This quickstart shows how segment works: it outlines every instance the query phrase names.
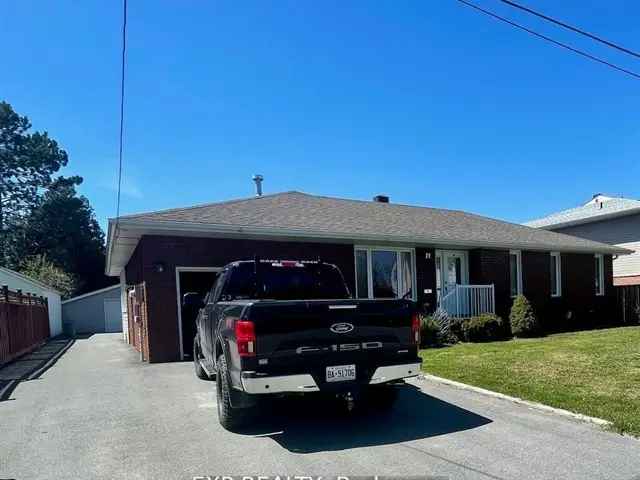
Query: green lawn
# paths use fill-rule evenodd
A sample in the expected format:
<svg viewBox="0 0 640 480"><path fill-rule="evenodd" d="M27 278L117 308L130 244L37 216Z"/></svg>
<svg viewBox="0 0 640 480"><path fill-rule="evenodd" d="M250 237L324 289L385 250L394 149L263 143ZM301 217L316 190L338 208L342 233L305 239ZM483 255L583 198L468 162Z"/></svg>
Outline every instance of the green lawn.
<svg viewBox="0 0 640 480"><path fill-rule="evenodd" d="M460 344L449 347L422 350L423 370L428 373L525 399L611 421L617 431L640 436L640 327L619 328L554 335L537 339L525 339L477 344Z"/></svg>

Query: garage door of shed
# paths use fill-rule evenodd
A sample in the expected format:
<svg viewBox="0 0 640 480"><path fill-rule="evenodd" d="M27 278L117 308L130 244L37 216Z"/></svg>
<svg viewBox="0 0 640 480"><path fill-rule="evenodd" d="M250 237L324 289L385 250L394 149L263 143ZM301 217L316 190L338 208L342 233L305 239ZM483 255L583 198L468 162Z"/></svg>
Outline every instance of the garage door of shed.
<svg viewBox="0 0 640 480"><path fill-rule="evenodd" d="M183 358L190 358L192 355L193 341L196 331L195 321L199 310L184 305L183 298L186 293L195 292L204 297L211 289L221 269L212 267L193 268L179 267L177 270L177 284L179 308L180 315L179 320L182 343L182 350Z"/></svg>
<svg viewBox="0 0 640 480"><path fill-rule="evenodd" d="M106 333L122 332L122 319L121 304L120 299L105 299L104 302L105 330Z"/></svg>

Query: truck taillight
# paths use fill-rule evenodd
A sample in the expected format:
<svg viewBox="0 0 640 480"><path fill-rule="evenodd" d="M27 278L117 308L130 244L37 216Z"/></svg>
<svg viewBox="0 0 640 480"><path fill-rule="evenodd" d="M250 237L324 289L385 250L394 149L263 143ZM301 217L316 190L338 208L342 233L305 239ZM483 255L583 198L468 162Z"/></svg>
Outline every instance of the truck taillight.
<svg viewBox="0 0 640 480"><path fill-rule="evenodd" d="M420 334L421 326L420 317L418 313L414 313L412 317L411 332L412 337L412 341L417 345L419 346L420 344Z"/></svg>
<svg viewBox="0 0 640 480"><path fill-rule="evenodd" d="M235 333L238 352L241 357L248 357L255 356L256 335L253 322L249 321L237 321L235 324Z"/></svg>

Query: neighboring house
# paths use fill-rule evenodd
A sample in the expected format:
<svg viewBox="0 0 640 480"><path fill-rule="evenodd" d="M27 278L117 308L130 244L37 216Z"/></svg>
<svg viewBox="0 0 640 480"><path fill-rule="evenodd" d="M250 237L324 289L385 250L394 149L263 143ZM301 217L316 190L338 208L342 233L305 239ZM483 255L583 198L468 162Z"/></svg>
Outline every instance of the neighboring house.
<svg viewBox="0 0 640 480"><path fill-rule="evenodd" d="M65 330L77 334L122 332L121 284L117 284L112 286L91 292L66 300L62 302L62 317Z"/></svg>
<svg viewBox="0 0 640 480"><path fill-rule="evenodd" d="M580 238L527 227L459 211L392 204L382 195L370 202L316 196L298 192L286 192L252 198L120 217L109 221L106 274L120 277L121 284L128 289L129 318L127 328L130 342L142 351L141 356L153 362L178 360L191 355L194 319L182 314L181 299L187 291L207 292L224 265L232 261L251 258L320 260L335 264L340 268L352 293L359 298L407 297L413 299L430 312L440 305L453 315L466 316L488 311L507 317L514 297L521 292L529 298L548 329L578 328L600 318L609 318L616 305L612 285L612 256L629 253L625 249Z"/></svg>
<svg viewBox="0 0 640 480"><path fill-rule="evenodd" d="M614 285L621 286L640 285L640 201L631 199L607 196L597 193L590 201L579 207L558 212L542 218L526 222L525 225L619 246L634 251L629 255L614 257L613 266Z"/></svg>
<svg viewBox="0 0 640 480"><path fill-rule="evenodd" d="M41 296L46 298L48 302L48 309L50 333L51 337L57 336L62 333L61 296L59 292L47 285L15 271L0 267L0 286L7 285L9 289L15 291L20 290L25 294L29 293L37 296Z"/></svg>

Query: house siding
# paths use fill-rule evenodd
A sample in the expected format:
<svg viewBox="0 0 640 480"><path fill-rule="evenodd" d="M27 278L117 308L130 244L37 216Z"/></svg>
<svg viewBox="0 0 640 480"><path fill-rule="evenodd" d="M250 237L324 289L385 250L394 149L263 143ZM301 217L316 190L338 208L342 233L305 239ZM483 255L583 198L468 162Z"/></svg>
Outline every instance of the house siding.
<svg viewBox="0 0 640 480"><path fill-rule="evenodd" d="M634 276L640 275L640 214L637 214L568 227L560 228L549 228L553 231L610 244L616 245L634 251L633 254L620 256L613 261L613 273L614 277Z"/></svg>

